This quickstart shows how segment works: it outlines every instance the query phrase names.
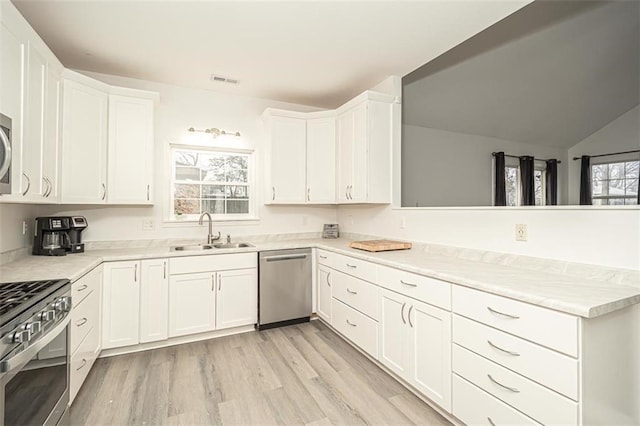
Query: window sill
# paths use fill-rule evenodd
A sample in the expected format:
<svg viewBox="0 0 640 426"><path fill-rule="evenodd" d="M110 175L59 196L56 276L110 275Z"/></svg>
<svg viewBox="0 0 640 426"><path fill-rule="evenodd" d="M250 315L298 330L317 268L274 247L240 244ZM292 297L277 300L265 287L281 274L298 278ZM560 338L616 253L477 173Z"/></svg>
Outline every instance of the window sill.
<svg viewBox="0 0 640 426"><path fill-rule="evenodd" d="M253 216L252 217L242 218L218 219L213 219L212 223L220 225L241 225L245 226L250 225L258 225L260 221L259 217ZM201 226L198 219L163 219L163 227L171 228L172 227L190 227ZM203 222L203 225L207 223L206 218Z"/></svg>

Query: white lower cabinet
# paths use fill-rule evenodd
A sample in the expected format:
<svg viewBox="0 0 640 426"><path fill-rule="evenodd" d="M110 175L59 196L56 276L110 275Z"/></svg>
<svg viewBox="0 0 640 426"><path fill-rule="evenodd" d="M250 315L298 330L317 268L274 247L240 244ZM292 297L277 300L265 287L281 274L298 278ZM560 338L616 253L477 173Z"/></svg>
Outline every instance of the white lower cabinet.
<svg viewBox="0 0 640 426"><path fill-rule="evenodd" d="M380 340L379 361L447 411L451 411L451 313L388 290L382 290L380 298Z"/></svg>
<svg viewBox="0 0 640 426"><path fill-rule="evenodd" d="M257 253L243 253L175 258L170 260L169 301L169 337L174 337L253 324L257 323Z"/></svg>
<svg viewBox="0 0 640 426"><path fill-rule="evenodd" d="M70 372L70 403L72 403L99 354L101 350L101 333L102 329L100 319L103 276L103 267L99 266L72 284L72 308L69 334Z"/></svg>
<svg viewBox="0 0 640 426"><path fill-rule="evenodd" d="M149 259L151 260L112 262L104 264L103 324L102 347L108 349L133 345L165 339L167 335L168 279L166 259Z"/></svg>
<svg viewBox="0 0 640 426"><path fill-rule="evenodd" d="M174 337L215 330L215 309L216 305L215 282L215 272L209 273L194 273L171 276L169 284L169 337Z"/></svg>
<svg viewBox="0 0 640 426"><path fill-rule="evenodd" d="M332 274L332 270L324 265L318 265L317 272L317 315L321 318L329 323L332 321L332 286L331 282Z"/></svg>

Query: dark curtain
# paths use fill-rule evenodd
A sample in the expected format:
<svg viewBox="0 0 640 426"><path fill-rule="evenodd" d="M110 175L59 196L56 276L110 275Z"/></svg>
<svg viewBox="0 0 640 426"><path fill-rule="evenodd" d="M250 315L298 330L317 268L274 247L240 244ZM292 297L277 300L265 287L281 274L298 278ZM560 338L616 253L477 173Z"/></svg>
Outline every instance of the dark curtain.
<svg viewBox="0 0 640 426"><path fill-rule="evenodd" d="M551 159L546 161L545 179L546 183L545 190L545 205L557 205L557 185L558 187L557 178L557 168L558 160L554 159Z"/></svg>
<svg viewBox="0 0 640 426"><path fill-rule="evenodd" d="M494 154L495 158L495 188L494 195L495 193L494 206L506 206L506 194L505 171L505 156L504 152L497 152Z"/></svg>
<svg viewBox="0 0 640 426"><path fill-rule="evenodd" d="M581 165L580 188L580 205L592 205L592 186L591 177L590 156L584 155L581 158Z"/></svg>
<svg viewBox="0 0 640 426"><path fill-rule="evenodd" d="M521 156L519 159L521 183L521 205L526 206L530 206L535 205L534 169L534 158L531 156Z"/></svg>

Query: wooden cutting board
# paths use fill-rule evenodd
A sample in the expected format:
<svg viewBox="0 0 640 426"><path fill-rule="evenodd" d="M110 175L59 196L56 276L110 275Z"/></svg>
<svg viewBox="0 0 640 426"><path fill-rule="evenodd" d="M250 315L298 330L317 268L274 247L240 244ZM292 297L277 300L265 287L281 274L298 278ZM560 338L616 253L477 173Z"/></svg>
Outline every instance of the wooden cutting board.
<svg viewBox="0 0 640 426"><path fill-rule="evenodd" d="M350 247L353 248L364 250L371 252L385 251L398 250L411 249L412 245L411 243L398 241L386 240L368 240L364 241L354 241L349 244Z"/></svg>

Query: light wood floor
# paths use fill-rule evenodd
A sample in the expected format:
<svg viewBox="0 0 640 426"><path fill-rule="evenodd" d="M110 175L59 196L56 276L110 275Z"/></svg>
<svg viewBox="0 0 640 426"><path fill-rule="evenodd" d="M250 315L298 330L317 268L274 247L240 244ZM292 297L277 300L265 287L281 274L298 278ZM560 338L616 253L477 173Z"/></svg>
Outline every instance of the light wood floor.
<svg viewBox="0 0 640 426"><path fill-rule="evenodd" d="M291 424L333 425L344 424L390 424L449 425L446 420L320 322L314 322L259 332L254 332L177 346L97 360L71 409L71 424L103 425L210 424L248 424L252 425Z"/></svg>

